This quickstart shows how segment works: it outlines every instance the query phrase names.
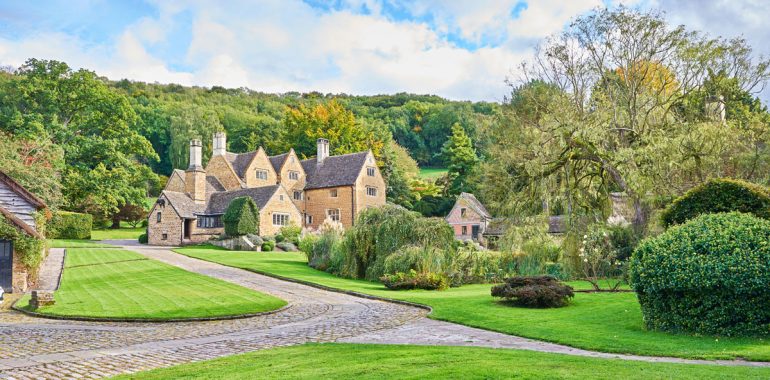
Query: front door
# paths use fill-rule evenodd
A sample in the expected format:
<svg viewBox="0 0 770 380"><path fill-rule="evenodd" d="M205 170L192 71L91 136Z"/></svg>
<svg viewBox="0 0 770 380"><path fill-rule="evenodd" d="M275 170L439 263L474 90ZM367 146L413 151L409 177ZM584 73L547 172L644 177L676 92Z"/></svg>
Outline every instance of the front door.
<svg viewBox="0 0 770 380"><path fill-rule="evenodd" d="M194 220L192 219L185 219L184 225L183 228L183 239L188 241L191 237L191 233L193 226Z"/></svg>
<svg viewBox="0 0 770 380"><path fill-rule="evenodd" d="M12 257L13 251L12 246L12 242L7 240L0 240L0 287L2 287L5 292L12 292L12 268L13 262Z"/></svg>
<svg viewBox="0 0 770 380"><path fill-rule="evenodd" d="M473 225L472 228L472 239L477 240L479 235L480 227L479 225Z"/></svg>

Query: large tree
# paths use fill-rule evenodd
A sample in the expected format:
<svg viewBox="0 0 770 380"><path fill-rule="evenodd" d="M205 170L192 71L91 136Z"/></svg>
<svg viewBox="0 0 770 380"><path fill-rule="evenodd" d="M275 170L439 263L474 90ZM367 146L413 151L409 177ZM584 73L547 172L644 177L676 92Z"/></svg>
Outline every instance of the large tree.
<svg viewBox="0 0 770 380"><path fill-rule="evenodd" d="M598 10L577 19L563 32L549 38L540 46L535 61L524 67L526 75L522 84L516 84L501 123L489 133L494 146L485 171L485 194L500 198L495 206L505 210L536 212L541 206L559 204L570 213L593 214L597 219L606 217L609 192L624 192L633 204L635 225L641 228L646 224L646 204L659 196L669 196L711 177L731 174L729 168L736 166L735 159L764 145L767 127L762 117L752 117L754 130L743 127L730 113L724 122L715 116L693 118L693 99L702 99L701 105L727 95L706 85L718 72L731 80L738 92L746 94L761 87L770 75L768 61L757 59L743 40L713 39L699 33L668 25L660 13L642 13L621 8L616 10Z"/></svg>

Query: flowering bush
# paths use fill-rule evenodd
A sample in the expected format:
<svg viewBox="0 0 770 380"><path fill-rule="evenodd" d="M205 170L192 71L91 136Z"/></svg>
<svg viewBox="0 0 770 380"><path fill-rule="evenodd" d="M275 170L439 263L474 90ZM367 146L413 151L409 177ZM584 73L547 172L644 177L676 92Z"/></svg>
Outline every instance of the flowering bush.
<svg viewBox="0 0 770 380"><path fill-rule="evenodd" d="M591 283L595 290L600 291L602 279L609 286L610 290L616 290L623 283L623 272L624 262L618 258L618 248L613 244L611 236L607 229L601 225L593 225L583 237L582 243L578 255L581 264L580 269L585 280Z"/></svg>

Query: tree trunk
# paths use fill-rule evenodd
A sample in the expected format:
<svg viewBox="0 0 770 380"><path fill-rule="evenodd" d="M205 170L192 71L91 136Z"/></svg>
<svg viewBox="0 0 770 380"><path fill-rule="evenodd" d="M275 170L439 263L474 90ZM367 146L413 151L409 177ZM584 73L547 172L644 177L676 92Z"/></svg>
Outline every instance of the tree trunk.
<svg viewBox="0 0 770 380"><path fill-rule="evenodd" d="M120 227L120 222L121 220L119 216L118 215L114 215L112 218L112 224L110 228L113 229L119 229Z"/></svg>

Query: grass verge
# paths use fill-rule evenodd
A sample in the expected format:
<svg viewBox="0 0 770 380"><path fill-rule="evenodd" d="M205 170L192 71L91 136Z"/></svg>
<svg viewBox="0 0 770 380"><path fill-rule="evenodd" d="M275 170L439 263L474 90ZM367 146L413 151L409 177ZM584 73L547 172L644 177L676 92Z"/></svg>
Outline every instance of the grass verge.
<svg viewBox="0 0 770 380"><path fill-rule="evenodd" d="M464 379L633 379L722 379L726 378L759 379L770 377L770 369L640 362L591 358L526 351L463 347L374 345L334 344L309 344L300 346L272 349L116 377L119 379L312 379L324 378L347 379L443 379L447 378Z"/></svg>
<svg viewBox="0 0 770 380"><path fill-rule="evenodd" d="M428 305L434 309L431 318L448 321L524 337L553 342L596 351L654 356L670 356L686 358L719 359L744 359L756 361L770 361L770 342L757 338L720 338L646 331L643 327L640 308L634 293L577 293L569 307L554 309L528 309L503 305L490 296L490 285L468 285L443 291L389 291L379 283L341 278L308 267L303 253L277 253L233 252L205 246L181 248L177 252L193 257L235 267L284 276L331 287ZM587 289L585 282L570 283L577 288Z"/></svg>
<svg viewBox="0 0 770 380"><path fill-rule="evenodd" d="M122 249L91 247L91 248L68 248L60 289L54 293L56 303L51 306L40 308L38 313L61 317L106 318L122 318L156 320L223 317L264 312L279 309L287 304L283 300L230 283L177 268ZM18 307L28 308L29 295L18 301Z"/></svg>

